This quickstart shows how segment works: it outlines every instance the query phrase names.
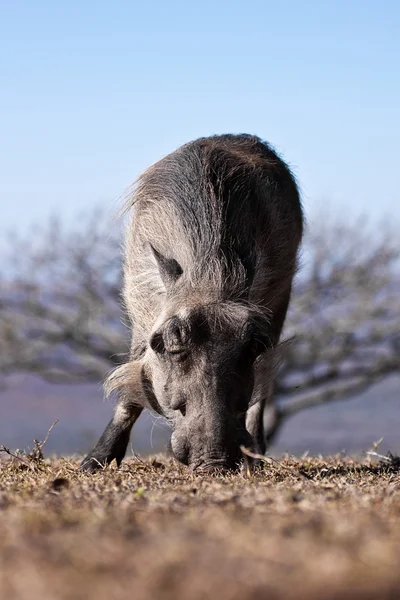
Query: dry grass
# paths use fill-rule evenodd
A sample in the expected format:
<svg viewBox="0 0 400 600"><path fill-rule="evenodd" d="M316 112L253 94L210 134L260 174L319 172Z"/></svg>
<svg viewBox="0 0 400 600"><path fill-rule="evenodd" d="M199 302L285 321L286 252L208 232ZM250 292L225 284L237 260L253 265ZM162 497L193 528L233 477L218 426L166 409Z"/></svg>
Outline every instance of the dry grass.
<svg viewBox="0 0 400 600"><path fill-rule="evenodd" d="M395 461L380 464L358 463L346 458L286 460L261 466L253 475L198 477L164 456L146 462L127 460L119 471L112 468L94 475L78 474L74 460L44 460L38 456L22 460L8 458L0 463L0 597L9 600L75 600L95 598L99 600L150 600L194 599L243 600L265 598L311 599L356 598L385 600L400 597L400 471Z"/></svg>

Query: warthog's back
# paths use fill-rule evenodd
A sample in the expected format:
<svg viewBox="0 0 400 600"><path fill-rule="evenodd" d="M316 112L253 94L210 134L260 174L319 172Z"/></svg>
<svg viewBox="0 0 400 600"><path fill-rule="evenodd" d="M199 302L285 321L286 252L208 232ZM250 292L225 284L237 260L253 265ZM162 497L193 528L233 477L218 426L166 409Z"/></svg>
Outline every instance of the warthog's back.
<svg viewBox="0 0 400 600"><path fill-rule="evenodd" d="M125 302L133 324L133 355L138 354L145 343L154 324L166 304L166 300L177 303L204 303L225 300L239 300L257 305L264 310L279 311L280 298L287 298L296 264L296 255L302 232L302 213L297 186L289 169L270 147L256 137L245 135L225 135L199 139L185 145L156 163L140 177L136 190L129 202L133 209L133 217L126 239L125 270ZM160 276L151 246L183 273L172 291L173 298L167 297L166 288Z"/></svg>

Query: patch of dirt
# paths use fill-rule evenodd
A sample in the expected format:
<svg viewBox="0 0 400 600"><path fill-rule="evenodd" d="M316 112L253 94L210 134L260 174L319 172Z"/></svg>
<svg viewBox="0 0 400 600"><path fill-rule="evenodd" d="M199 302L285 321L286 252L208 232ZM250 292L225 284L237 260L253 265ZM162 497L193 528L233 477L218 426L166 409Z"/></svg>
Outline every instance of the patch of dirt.
<svg viewBox="0 0 400 600"><path fill-rule="evenodd" d="M75 460L9 459L0 462L0 597L9 600L78 600L92 598L99 600L206 600L307 599L324 600L371 599L382 600L400 598L400 471L395 460L378 463L361 463L344 458L298 460L290 458L262 465L254 473L200 477L164 456L158 456L147 461L127 460L120 469L110 468L91 476L78 472Z"/></svg>

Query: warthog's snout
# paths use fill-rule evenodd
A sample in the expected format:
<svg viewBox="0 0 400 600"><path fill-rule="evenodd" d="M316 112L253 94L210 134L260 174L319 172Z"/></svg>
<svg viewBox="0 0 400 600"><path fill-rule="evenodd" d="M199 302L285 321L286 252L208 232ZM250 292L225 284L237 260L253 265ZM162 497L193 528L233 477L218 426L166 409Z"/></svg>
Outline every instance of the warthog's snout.
<svg viewBox="0 0 400 600"><path fill-rule="evenodd" d="M251 448L253 444L253 438L246 430L243 424L235 420L229 421L225 420L216 425L214 419L207 420L203 417L195 421L186 418L182 418L180 425L175 428L171 438L171 450L176 459L190 467L196 474L203 473L218 473L238 470L243 460L242 446Z"/></svg>
<svg viewBox="0 0 400 600"><path fill-rule="evenodd" d="M218 475L230 472L237 471L240 465L239 460L238 462L230 461L219 460L201 463L197 466L192 467L192 469L196 474L203 475Z"/></svg>

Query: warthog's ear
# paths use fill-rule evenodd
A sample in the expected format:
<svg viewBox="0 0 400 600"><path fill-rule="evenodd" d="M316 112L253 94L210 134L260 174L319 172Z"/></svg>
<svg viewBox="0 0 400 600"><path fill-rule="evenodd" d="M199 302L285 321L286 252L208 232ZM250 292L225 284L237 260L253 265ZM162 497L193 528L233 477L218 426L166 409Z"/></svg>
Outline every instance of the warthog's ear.
<svg viewBox="0 0 400 600"><path fill-rule="evenodd" d="M107 377L104 386L105 393L107 397L113 392L122 393L132 398L132 404L137 404L143 406L145 402L145 394L142 383L142 375L143 363L139 361L129 362L118 367Z"/></svg>
<svg viewBox="0 0 400 600"><path fill-rule="evenodd" d="M135 405L145 408L149 408L162 415L162 411L154 392L152 382L142 361L135 361L129 362L115 369L107 378L104 385L105 392L107 397L113 392L117 392L125 405Z"/></svg>
<svg viewBox="0 0 400 600"><path fill-rule="evenodd" d="M177 279L181 276L183 271L179 263L173 258L168 258L164 256L159 252L150 244L153 254L156 260L160 275L163 282L166 287L168 287L177 281Z"/></svg>

